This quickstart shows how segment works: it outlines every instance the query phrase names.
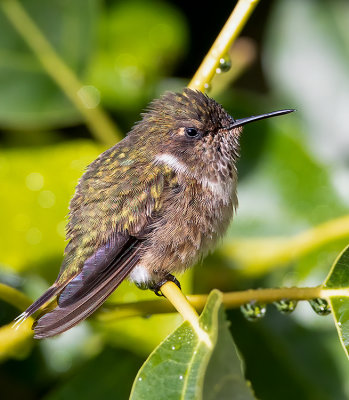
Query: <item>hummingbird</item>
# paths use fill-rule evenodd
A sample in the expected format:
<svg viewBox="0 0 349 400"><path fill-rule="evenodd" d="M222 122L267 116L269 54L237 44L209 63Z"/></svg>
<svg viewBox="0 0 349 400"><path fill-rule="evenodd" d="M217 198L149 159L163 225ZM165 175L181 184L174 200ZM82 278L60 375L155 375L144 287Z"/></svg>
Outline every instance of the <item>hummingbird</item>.
<svg viewBox="0 0 349 400"><path fill-rule="evenodd" d="M66 331L91 315L123 281L127 278L141 288L149 288L158 293L161 286L166 280L173 280L179 284L172 274L182 273L213 249L218 241L225 233L238 205L237 190L237 161L239 157L239 140L244 124L289 113L295 110L287 109L236 120L226 112L220 104L202 92L187 88L181 93L167 92L160 98L150 103L140 122L136 123L124 139L103 153L87 167L78 184L70 205L66 235L68 242L58 277L51 287L17 318L18 323L37 312L42 311L33 326L35 338L47 338Z"/></svg>

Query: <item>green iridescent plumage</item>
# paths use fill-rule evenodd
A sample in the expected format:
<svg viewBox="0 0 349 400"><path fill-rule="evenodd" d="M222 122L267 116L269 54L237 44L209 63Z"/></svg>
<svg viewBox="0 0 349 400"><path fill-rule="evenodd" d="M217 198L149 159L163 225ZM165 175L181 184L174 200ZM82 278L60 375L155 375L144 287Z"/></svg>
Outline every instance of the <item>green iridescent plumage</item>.
<svg viewBox="0 0 349 400"><path fill-rule="evenodd" d="M66 250L66 257L62 266L59 282L69 279L77 273L86 259L108 240L112 233L126 231L131 235L136 233L145 225L152 214L160 209L162 201L161 196L164 187L165 181L170 184L174 177L174 172L165 166L153 166L142 153L144 150L138 149L137 154L133 154L124 144L119 144L104 153L88 167L79 184L70 205L70 218L67 229L67 238L70 242Z"/></svg>

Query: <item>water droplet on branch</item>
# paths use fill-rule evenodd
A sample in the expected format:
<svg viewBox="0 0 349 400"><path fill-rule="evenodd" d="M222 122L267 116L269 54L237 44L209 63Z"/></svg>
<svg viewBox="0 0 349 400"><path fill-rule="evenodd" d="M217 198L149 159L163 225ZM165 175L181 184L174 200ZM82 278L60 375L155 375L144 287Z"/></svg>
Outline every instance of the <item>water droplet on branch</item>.
<svg viewBox="0 0 349 400"><path fill-rule="evenodd" d="M331 309L329 304L326 299L317 298L315 299L309 300L309 303L314 311L316 313L321 316L325 316L331 313Z"/></svg>
<svg viewBox="0 0 349 400"><path fill-rule="evenodd" d="M228 55L227 56L220 58L218 67L216 69L216 73L219 74L223 72L226 72L230 70L231 66L231 61Z"/></svg>
<svg viewBox="0 0 349 400"><path fill-rule="evenodd" d="M244 317L249 321L253 322L259 320L265 316L266 312L266 305L264 304L252 303L248 303L241 306L240 309Z"/></svg>
<svg viewBox="0 0 349 400"><path fill-rule="evenodd" d="M209 83L205 83L204 86L205 92L209 92L211 89L211 85Z"/></svg>
<svg viewBox="0 0 349 400"><path fill-rule="evenodd" d="M295 309L298 303L296 300L284 299L282 299L282 300L274 302L274 304L279 312L283 314L288 314L292 313Z"/></svg>

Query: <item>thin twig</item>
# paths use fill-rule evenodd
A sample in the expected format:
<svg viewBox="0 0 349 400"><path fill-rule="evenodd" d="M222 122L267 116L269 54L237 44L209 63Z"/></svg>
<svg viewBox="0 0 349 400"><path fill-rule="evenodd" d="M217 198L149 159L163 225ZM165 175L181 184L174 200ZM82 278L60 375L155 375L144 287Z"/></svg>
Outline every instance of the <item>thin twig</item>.
<svg viewBox="0 0 349 400"><path fill-rule="evenodd" d="M342 239L349 238L349 215L346 215L323 223L291 237L261 238L241 239L237 238L226 240L218 250L221 255L232 260L236 263L241 266L242 273L246 275L261 275L272 269L277 268L303 256L331 242Z"/></svg>
<svg viewBox="0 0 349 400"><path fill-rule="evenodd" d="M168 280L161 288L162 293L170 302L182 316L186 320L192 323L194 322L197 323L198 319L198 315L196 311L193 307L189 302L179 287L174 283Z"/></svg>
<svg viewBox="0 0 349 400"><path fill-rule="evenodd" d="M161 291L168 300L176 309L183 318L185 320L189 322L201 341L202 341L210 348L213 346L210 338L208 334L202 328L199 321L199 317L196 311L187 299L179 287L172 281L168 281L161 287Z"/></svg>
<svg viewBox="0 0 349 400"><path fill-rule="evenodd" d="M32 302L32 300L23 293L16 289L7 285L0 283L0 299L5 301L10 304L18 308L19 310L24 311Z"/></svg>
<svg viewBox="0 0 349 400"><path fill-rule="evenodd" d="M204 91L206 86L209 85L215 73L221 58L227 54L232 44L239 34L256 6L259 0L239 0L235 8L210 49L188 86L189 88Z"/></svg>
<svg viewBox="0 0 349 400"><path fill-rule="evenodd" d="M111 145L122 139L122 135L113 122L103 110L98 105L92 108L88 108L78 93L84 86L75 74L64 61L48 41L35 23L17 0L1 0L0 4L4 12L14 27L31 49L41 63L43 67L48 74L61 88L66 95L80 112L84 118L92 133L100 141L108 145ZM88 91L84 96L89 96Z"/></svg>
<svg viewBox="0 0 349 400"><path fill-rule="evenodd" d="M250 290L233 292L223 293L223 303L226 309L241 307L239 306L252 302L263 303L267 304L286 299L299 300L309 300L320 297L328 297L326 291L320 286L314 287L299 288L295 287L289 288L274 288ZM147 316L153 314L171 313L175 312L175 307L181 314L182 306L178 307L178 300L176 297L177 293L169 298L170 302L163 299L128 303L114 304L109 303L102 307L101 311L96 314L98 320L108 321L123 318L139 316ZM186 296L187 301L199 312L202 311L207 301L208 295L205 294L201 295L190 295Z"/></svg>

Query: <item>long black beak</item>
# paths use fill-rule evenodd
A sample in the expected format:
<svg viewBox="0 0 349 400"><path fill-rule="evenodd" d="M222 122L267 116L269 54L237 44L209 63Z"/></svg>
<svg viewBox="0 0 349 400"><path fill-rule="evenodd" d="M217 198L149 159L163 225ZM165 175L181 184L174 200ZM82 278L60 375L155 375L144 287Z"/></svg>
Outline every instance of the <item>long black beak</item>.
<svg viewBox="0 0 349 400"><path fill-rule="evenodd" d="M264 119L282 115L290 113L296 111L293 109L283 109L285 110L281 110L255 116L253 116L245 118L235 120L231 128L235 128L241 126L242 126L248 123Z"/></svg>

